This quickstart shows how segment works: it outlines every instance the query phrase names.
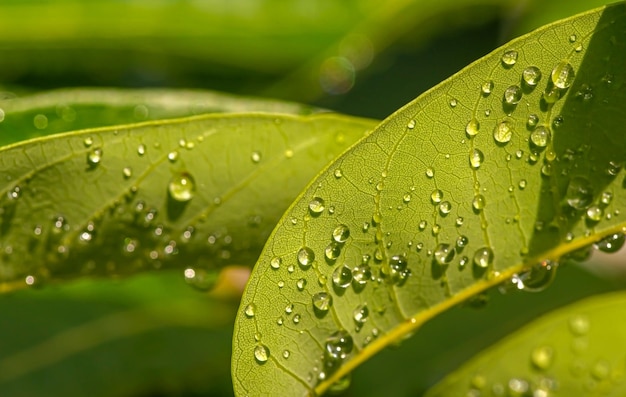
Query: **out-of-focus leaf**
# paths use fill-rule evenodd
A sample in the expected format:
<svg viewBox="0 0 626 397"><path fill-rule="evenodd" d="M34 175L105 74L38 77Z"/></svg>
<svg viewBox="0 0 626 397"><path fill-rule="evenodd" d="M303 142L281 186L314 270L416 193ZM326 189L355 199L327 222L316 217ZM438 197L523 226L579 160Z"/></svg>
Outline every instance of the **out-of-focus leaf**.
<svg viewBox="0 0 626 397"><path fill-rule="evenodd" d="M305 115L321 111L305 105L263 99L247 98L209 91L162 89L82 89L65 89L0 100L0 145L5 145L40 136L83 129L202 114L206 113L265 112Z"/></svg>
<svg viewBox="0 0 626 397"><path fill-rule="evenodd" d="M254 262L273 227L288 205L320 168L369 131L376 122L336 115L295 116L259 113L253 114L208 115L89 130L46 137L4 147L0 152L0 194L0 291L51 280L87 276L127 274L170 266L185 268L189 282L208 289L212 271L228 264L250 264Z"/></svg>
<svg viewBox="0 0 626 397"><path fill-rule="evenodd" d="M620 4L595 10L555 23L511 42L473 64L393 114L372 133L324 170L293 204L271 236L248 283L236 321L233 351L233 378L236 394L298 395L319 394L332 387L369 356L409 335L428 319L506 280L514 288L533 290L545 288L553 279L560 257L598 242L601 249L612 249L623 242L625 195L622 168L626 155L623 127L626 123L626 68L626 4Z"/></svg>
<svg viewBox="0 0 626 397"><path fill-rule="evenodd" d="M499 395L528 396L546 395L585 396L622 396L626 394L626 349L626 312L626 292L619 292L587 299L545 315L479 354L447 377L428 392L426 396L477 396L487 392Z"/></svg>

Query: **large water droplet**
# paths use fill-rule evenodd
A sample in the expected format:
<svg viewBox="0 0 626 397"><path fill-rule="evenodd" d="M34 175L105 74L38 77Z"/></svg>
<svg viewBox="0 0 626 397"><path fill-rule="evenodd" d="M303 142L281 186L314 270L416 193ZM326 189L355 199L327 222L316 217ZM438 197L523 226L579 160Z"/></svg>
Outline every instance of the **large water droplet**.
<svg viewBox="0 0 626 397"><path fill-rule="evenodd" d="M332 305L332 296L325 292L320 292L312 295L312 303L315 311L320 314L324 314L329 310Z"/></svg>
<svg viewBox="0 0 626 397"><path fill-rule="evenodd" d="M472 206L474 210L479 212L483 210L485 206L486 201L484 196L480 194L476 194L478 195L475 195L472 201Z"/></svg>
<svg viewBox="0 0 626 397"><path fill-rule="evenodd" d="M542 76L540 69L534 66L530 66L526 68L525 68L522 74L523 81L530 87L533 87L537 85L540 80Z"/></svg>
<svg viewBox="0 0 626 397"><path fill-rule="evenodd" d="M437 189L435 189L431 194L431 199L433 203L433 204L437 204L441 202L443 198L443 193L441 190Z"/></svg>
<svg viewBox="0 0 626 397"><path fill-rule="evenodd" d="M448 201L443 201L439 206L439 210L442 216L448 215L451 211L452 210L452 206L450 202Z"/></svg>
<svg viewBox="0 0 626 397"><path fill-rule="evenodd" d="M470 166L474 169L478 169L481 165L484 160L484 154L478 149L473 149L469 156L469 158Z"/></svg>
<svg viewBox="0 0 626 397"><path fill-rule="evenodd" d="M323 212L325 208L325 204L323 199L319 197L314 197L309 203L309 211L314 215L318 215L322 213Z"/></svg>
<svg viewBox="0 0 626 397"><path fill-rule="evenodd" d="M549 143L551 138L551 134L549 129L545 125L540 125L533 130L530 135L530 142L537 148L545 148Z"/></svg>
<svg viewBox="0 0 626 397"><path fill-rule="evenodd" d="M259 364L263 364L268 361L270 354L269 350L266 345L260 344L254 347L254 355L255 359Z"/></svg>
<svg viewBox="0 0 626 397"><path fill-rule="evenodd" d="M595 243L595 247L599 250L603 252L609 253L613 253L619 251L623 246L626 240L626 235L622 233L615 233L610 235Z"/></svg>
<svg viewBox="0 0 626 397"><path fill-rule="evenodd" d="M337 267L333 272L332 277L333 285L338 288L344 289L348 287L351 283L353 278L352 270L345 264L344 264Z"/></svg>
<svg viewBox="0 0 626 397"><path fill-rule="evenodd" d="M489 247L482 247L475 251L475 253L473 257L473 261L475 265L479 268L486 268L490 266L493 261L493 250Z"/></svg>
<svg viewBox="0 0 626 397"><path fill-rule="evenodd" d="M560 89L564 89L569 88L571 84L574 79L575 73L573 67L569 63L565 61L560 61L554 68L551 73L551 79L554 86Z"/></svg>
<svg viewBox="0 0 626 397"><path fill-rule="evenodd" d="M500 122L494 127L493 134L494 140L499 143L506 144L511 140L513 132L513 126L509 121L505 120Z"/></svg>
<svg viewBox="0 0 626 397"><path fill-rule="evenodd" d="M298 251L297 256L297 260L301 267L306 269L310 267L315 259L315 255L312 249L308 247L303 247Z"/></svg>
<svg viewBox="0 0 626 397"><path fill-rule="evenodd" d="M513 277L512 282L516 285L518 289L528 292L539 292L545 290L554 280L558 264L549 260L545 260L535 265L528 270Z"/></svg>
<svg viewBox="0 0 626 397"><path fill-rule="evenodd" d="M604 214L604 211L599 206L593 205L589 207L588 207L586 211L586 217L589 222L597 222L601 221Z"/></svg>
<svg viewBox="0 0 626 397"><path fill-rule="evenodd" d="M577 210L582 210L588 207L591 203L593 199L593 189L591 184L588 179L578 176L571 179L569 182L565 198L569 206Z"/></svg>
<svg viewBox="0 0 626 397"><path fill-rule="evenodd" d="M342 224L338 226L333 230L332 237L337 243L343 243L347 240L350 235L350 230L347 226Z"/></svg>
<svg viewBox="0 0 626 397"><path fill-rule="evenodd" d="M195 191L195 182L193 178L189 173L185 172L181 172L173 175L169 182L168 189L170 196L175 200L181 202L186 202L190 200L194 197Z"/></svg>
<svg viewBox="0 0 626 397"><path fill-rule="evenodd" d="M502 64L506 67L512 67L516 63L518 56L518 52L514 50L508 50L502 55L501 60Z"/></svg>
<svg viewBox="0 0 626 397"><path fill-rule="evenodd" d="M522 97L522 90L519 86L515 85L511 85L504 91L503 100L506 106L507 105L515 105L519 103Z"/></svg>
<svg viewBox="0 0 626 397"><path fill-rule="evenodd" d="M341 252L341 246L338 242L333 241L326 247L324 253L325 253L325 257L330 261L335 261L340 256Z"/></svg>
<svg viewBox="0 0 626 397"><path fill-rule="evenodd" d="M434 258L437 264L444 266L448 265L453 259L455 255L455 251L453 247L449 246L451 244L441 243L435 248L434 254Z"/></svg>
<svg viewBox="0 0 626 397"><path fill-rule="evenodd" d="M340 361L346 358L348 354L352 352L354 345L353 340L349 333L345 330L341 330L334 333L326 339L325 344L325 359L335 361Z"/></svg>

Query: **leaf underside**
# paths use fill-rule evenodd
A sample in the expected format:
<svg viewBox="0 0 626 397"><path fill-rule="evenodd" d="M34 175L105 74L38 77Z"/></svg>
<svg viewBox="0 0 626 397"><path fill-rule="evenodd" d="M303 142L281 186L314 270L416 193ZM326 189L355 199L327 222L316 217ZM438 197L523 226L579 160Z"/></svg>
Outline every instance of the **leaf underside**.
<svg viewBox="0 0 626 397"><path fill-rule="evenodd" d="M334 115L297 116L260 114L244 114L208 115L89 130L46 137L4 147L0 156L0 248L0 291L38 283L82 276L123 275L145 270L176 266L196 269L196 273L211 272L225 265L254 263L267 237L286 207L320 168L373 127L373 121Z"/></svg>
<svg viewBox="0 0 626 397"><path fill-rule="evenodd" d="M319 395L372 354L412 332L430 317L539 263L554 265L563 255L588 246L623 227L624 221L620 209L625 205L623 162L626 158L626 142L623 137L626 120L626 5L616 4L558 22L513 41L491 53L396 112L366 138L330 165L290 208L269 239L246 288L236 322L233 347L233 382L237 395Z"/></svg>

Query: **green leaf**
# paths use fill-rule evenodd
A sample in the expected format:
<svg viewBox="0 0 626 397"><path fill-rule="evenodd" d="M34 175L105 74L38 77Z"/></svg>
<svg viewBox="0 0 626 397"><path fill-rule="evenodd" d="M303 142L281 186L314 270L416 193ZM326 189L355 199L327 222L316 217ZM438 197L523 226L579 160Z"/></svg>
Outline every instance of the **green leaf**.
<svg viewBox="0 0 626 397"><path fill-rule="evenodd" d="M0 100L0 146L45 135L82 129L194 115L205 113L251 112L268 112L304 115L319 112L319 109L292 103L261 99L240 97L216 92L195 90L153 89L62 89L20 97Z"/></svg>
<svg viewBox="0 0 626 397"><path fill-rule="evenodd" d="M306 116L259 114L209 115L90 130L51 136L4 147L0 153L0 172L3 176L0 186L0 290L8 290L22 286L81 276L117 275L174 266L192 269L186 273L192 283L204 288L209 288L212 271L228 264L253 264L272 229L288 204L319 169L373 127L372 121L329 114Z"/></svg>
<svg viewBox="0 0 626 397"><path fill-rule="evenodd" d="M626 299L625 291L586 299L548 314L536 320L487 349L449 375L425 395L429 396L478 395L491 390L495 393L500 390L501 395L525 396L530 395L600 395L621 396L626 393L624 378L626 370L626 354L622 348L626 343L626 317L622 315Z"/></svg>
<svg viewBox="0 0 626 397"><path fill-rule="evenodd" d="M518 288L537 291L551 282L561 257L615 233L614 247L623 241L624 175L621 168L626 156L626 142L622 139L626 98L626 5L619 4L585 13L551 25L513 41L491 53L396 112L367 137L329 166L303 193L276 228L259 259L244 294L235 327L233 354L233 378L236 394L319 395L372 355L416 331L427 319L508 279Z"/></svg>

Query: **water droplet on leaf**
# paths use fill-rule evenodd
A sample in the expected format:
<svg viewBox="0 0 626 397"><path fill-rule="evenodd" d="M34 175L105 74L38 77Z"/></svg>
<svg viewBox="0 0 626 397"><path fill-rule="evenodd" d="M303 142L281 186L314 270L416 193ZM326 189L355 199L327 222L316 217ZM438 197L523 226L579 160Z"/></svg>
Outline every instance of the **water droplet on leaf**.
<svg viewBox="0 0 626 397"><path fill-rule="evenodd" d="M449 244L441 243L435 248L434 254L434 258L437 264L444 266L448 265L453 259L455 255L455 251L453 247L452 248Z"/></svg>
<svg viewBox="0 0 626 397"><path fill-rule="evenodd" d="M348 287L351 283L353 278L352 270L345 264L344 264L337 267L334 271L332 277L333 284L338 288L344 289Z"/></svg>
<svg viewBox="0 0 626 397"><path fill-rule="evenodd" d="M512 125L509 121L505 120L500 122L494 127L493 134L494 140L499 143L506 144L512 139L513 129Z"/></svg>
<svg viewBox="0 0 626 397"><path fill-rule="evenodd" d="M297 256L297 260L301 267L305 268L305 269L309 268L312 264L315 258L315 255L312 249L308 247L303 247L298 251Z"/></svg>
<svg viewBox="0 0 626 397"><path fill-rule="evenodd" d="M534 66L530 66L526 68L525 68L522 74L523 81L530 87L533 87L537 85L540 80L542 76L540 69Z"/></svg>
<svg viewBox="0 0 626 397"><path fill-rule="evenodd" d="M484 154L478 149L473 149L469 156L469 158L470 166L474 169L478 169L481 165L484 160Z"/></svg>
<svg viewBox="0 0 626 397"><path fill-rule="evenodd" d="M314 309L318 313L323 314L327 312L332 305L332 296L325 292L319 292L312 296L312 302Z"/></svg>
<svg viewBox="0 0 626 397"><path fill-rule="evenodd" d="M318 215L322 213L323 212L325 208L325 204L323 199L318 197L314 197L309 203L309 211L314 215Z"/></svg>
<svg viewBox="0 0 626 397"><path fill-rule="evenodd" d="M504 91L503 100L506 106L507 105L517 105L520 101L522 98L522 91L520 87L516 85L512 85L514 86L510 86Z"/></svg>
<svg viewBox="0 0 626 397"><path fill-rule="evenodd" d="M173 175L169 182L168 189L170 196L175 200L181 202L186 202L190 200L194 197L195 191L195 182L192 176L188 173L184 172L180 172Z"/></svg>
<svg viewBox="0 0 626 397"><path fill-rule="evenodd" d="M502 55L501 60L502 64L506 67L511 67L511 66L515 65L516 62L518 57L518 52L514 50L508 50Z"/></svg>
<svg viewBox="0 0 626 397"><path fill-rule="evenodd" d="M493 252L491 248L487 247L482 247L475 251L473 258L474 265L480 268L486 268L490 266L493 261Z"/></svg>
<svg viewBox="0 0 626 397"><path fill-rule="evenodd" d="M549 129L545 125L540 125L533 130L530 135L530 141L534 147L539 148L545 148L549 143L551 138L551 134Z"/></svg>
<svg viewBox="0 0 626 397"><path fill-rule="evenodd" d="M569 87L574 79L575 72L572 66L566 61L562 61L555 66L551 73L551 79L554 86L560 89L565 89Z"/></svg>
<svg viewBox="0 0 626 397"><path fill-rule="evenodd" d="M254 347L254 355L255 359L259 364L263 364L268 361L270 354L269 349L264 345L260 344Z"/></svg>

